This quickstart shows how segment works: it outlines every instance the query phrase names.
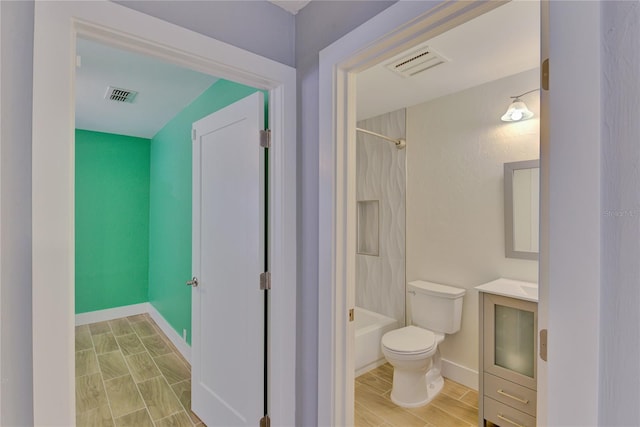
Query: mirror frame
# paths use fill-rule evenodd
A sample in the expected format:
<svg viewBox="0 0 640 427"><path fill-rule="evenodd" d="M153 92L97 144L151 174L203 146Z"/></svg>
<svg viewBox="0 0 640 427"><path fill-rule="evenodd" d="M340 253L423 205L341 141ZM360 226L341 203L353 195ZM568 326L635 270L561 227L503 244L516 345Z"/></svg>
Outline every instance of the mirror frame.
<svg viewBox="0 0 640 427"><path fill-rule="evenodd" d="M513 213L513 174L515 170L537 168L539 168L539 159L534 160L520 161L516 162L504 163L504 213L505 235L505 257L510 258L533 260L538 260L539 256L538 252L515 251L514 246L514 233L513 226L514 222Z"/></svg>

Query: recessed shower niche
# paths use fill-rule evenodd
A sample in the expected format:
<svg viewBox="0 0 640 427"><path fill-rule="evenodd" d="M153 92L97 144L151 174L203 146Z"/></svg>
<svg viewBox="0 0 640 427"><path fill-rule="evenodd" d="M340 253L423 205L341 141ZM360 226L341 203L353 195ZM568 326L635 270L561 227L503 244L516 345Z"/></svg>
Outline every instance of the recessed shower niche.
<svg viewBox="0 0 640 427"><path fill-rule="evenodd" d="M363 255L379 256L379 200L364 200L357 202L357 253Z"/></svg>

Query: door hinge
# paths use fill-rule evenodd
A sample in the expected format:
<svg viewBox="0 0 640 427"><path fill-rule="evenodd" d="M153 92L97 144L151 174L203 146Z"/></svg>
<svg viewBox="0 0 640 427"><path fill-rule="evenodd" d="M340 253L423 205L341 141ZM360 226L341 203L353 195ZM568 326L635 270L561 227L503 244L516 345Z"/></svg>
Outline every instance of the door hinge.
<svg viewBox="0 0 640 427"><path fill-rule="evenodd" d="M265 148L271 148L271 131L267 129L268 130L260 130L260 147Z"/></svg>
<svg viewBox="0 0 640 427"><path fill-rule="evenodd" d="M541 73L541 86L543 90L549 90L549 59L547 58L542 62Z"/></svg>
<svg viewBox="0 0 640 427"><path fill-rule="evenodd" d="M264 272L260 274L260 290L270 290L271 288L271 277L270 272Z"/></svg>
<svg viewBox="0 0 640 427"><path fill-rule="evenodd" d="M352 309L349 309L348 314L349 322L353 322L354 320L354 308L350 308Z"/></svg>
<svg viewBox="0 0 640 427"><path fill-rule="evenodd" d="M540 348L540 357L543 361L547 362L547 329L541 329L540 332L539 346Z"/></svg>
<svg viewBox="0 0 640 427"><path fill-rule="evenodd" d="M267 414L260 419L260 427L270 427L270 418Z"/></svg>
<svg viewBox="0 0 640 427"><path fill-rule="evenodd" d="M195 141L196 139L196 130L194 127L192 130L192 140Z"/></svg>

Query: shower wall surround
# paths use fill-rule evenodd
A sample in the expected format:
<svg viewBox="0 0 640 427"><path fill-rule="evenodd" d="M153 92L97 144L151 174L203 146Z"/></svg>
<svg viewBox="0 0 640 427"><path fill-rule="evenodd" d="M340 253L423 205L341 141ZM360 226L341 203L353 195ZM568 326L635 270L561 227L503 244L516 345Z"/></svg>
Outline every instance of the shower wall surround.
<svg viewBox="0 0 640 427"><path fill-rule="evenodd" d="M378 203L360 203L357 212L368 212L365 206L373 207L377 205L377 215L361 215L359 227L359 239L367 247L377 244L377 255L356 254L356 305L363 308L397 319L403 325L405 318L405 282L406 166L406 149L398 150L393 144L374 136L357 133L357 155L356 200L362 202L378 201ZM404 138L406 133L405 108L386 114L358 122L358 127L396 138ZM377 232L378 242L370 242Z"/></svg>

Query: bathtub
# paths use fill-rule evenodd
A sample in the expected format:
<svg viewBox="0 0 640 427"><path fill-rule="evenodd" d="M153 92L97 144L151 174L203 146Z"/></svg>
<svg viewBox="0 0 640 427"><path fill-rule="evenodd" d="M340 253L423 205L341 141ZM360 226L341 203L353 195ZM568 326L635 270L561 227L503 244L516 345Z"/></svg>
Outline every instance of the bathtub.
<svg viewBox="0 0 640 427"><path fill-rule="evenodd" d="M381 339L384 334L389 331L400 327L399 322L392 318L359 307L355 307L355 375L358 376L385 363L385 359L381 349Z"/></svg>

